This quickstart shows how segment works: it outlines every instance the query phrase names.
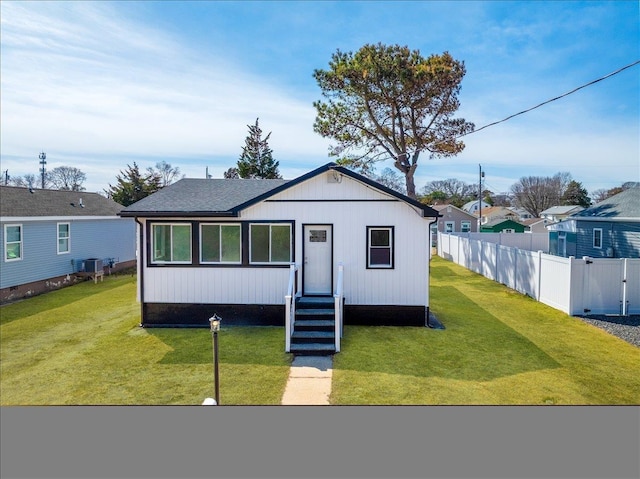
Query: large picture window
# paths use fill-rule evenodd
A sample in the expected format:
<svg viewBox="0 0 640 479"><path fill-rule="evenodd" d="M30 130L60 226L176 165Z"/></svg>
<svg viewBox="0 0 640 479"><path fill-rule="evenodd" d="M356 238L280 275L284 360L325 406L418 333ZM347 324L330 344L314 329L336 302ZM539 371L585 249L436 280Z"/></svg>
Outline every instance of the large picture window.
<svg viewBox="0 0 640 479"><path fill-rule="evenodd" d="M4 236L5 239L4 244L5 255L4 256L5 261L14 261L22 259L22 246L23 242L22 233L22 225L5 225Z"/></svg>
<svg viewBox="0 0 640 479"><path fill-rule="evenodd" d="M57 223L57 253L62 254L69 253L70 249L70 223Z"/></svg>
<svg viewBox="0 0 640 479"><path fill-rule="evenodd" d="M393 262L394 258L393 249L393 227L367 227L367 268L385 268L389 269L393 268Z"/></svg>
<svg viewBox="0 0 640 479"><path fill-rule="evenodd" d="M275 223L277 224L250 224L250 263L254 264L285 263L290 263L292 254L291 225L289 224Z"/></svg>
<svg viewBox="0 0 640 479"><path fill-rule="evenodd" d="M152 224L152 243L153 247L152 258L152 263L179 263L186 264L191 263L191 224Z"/></svg>
<svg viewBox="0 0 640 479"><path fill-rule="evenodd" d="M241 261L241 228L239 224L202 224L200 232L200 263L224 263L239 264Z"/></svg>

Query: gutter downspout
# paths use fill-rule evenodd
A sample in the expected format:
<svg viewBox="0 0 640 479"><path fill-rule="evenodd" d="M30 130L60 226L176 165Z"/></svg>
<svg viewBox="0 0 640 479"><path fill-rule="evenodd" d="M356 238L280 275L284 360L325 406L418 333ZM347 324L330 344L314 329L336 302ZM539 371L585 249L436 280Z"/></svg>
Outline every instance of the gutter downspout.
<svg viewBox="0 0 640 479"><path fill-rule="evenodd" d="M144 327L144 259L144 250L145 250L143 242L144 236L144 231L143 224L139 222L139 217L134 217L135 222L139 225L138 258L138 263L140 267L139 272L138 282L140 290L140 315L141 321L139 325L140 327Z"/></svg>

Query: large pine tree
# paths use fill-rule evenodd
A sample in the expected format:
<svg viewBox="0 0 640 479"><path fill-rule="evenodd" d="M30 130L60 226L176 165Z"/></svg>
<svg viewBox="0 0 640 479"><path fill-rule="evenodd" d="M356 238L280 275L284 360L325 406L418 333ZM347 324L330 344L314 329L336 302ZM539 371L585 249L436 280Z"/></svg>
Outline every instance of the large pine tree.
<svg viewBox="0 0 640 479"><path fill-rule="evenodd" d="M259 126L258 117L254 125L248 125L249 130L249 134L246 138L242 153L237 163L237 170L240 178L254 178L277 179L282 178L278 170L279 162L274 159L270 148L268 142L271 132L263 139L262 136L262 131Z"/></svg>

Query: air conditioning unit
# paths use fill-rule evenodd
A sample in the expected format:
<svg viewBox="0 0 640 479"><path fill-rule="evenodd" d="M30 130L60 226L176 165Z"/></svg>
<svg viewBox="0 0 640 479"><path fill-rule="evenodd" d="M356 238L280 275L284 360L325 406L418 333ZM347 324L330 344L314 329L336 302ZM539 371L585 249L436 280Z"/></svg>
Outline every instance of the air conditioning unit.
<svg viewBox="0 0 640 479"><path fill-rule="evenodd" d="M84 267L84 272L96 272L103 271L103 263L101 259L92 258L84 260L85 269Z"/></svg>

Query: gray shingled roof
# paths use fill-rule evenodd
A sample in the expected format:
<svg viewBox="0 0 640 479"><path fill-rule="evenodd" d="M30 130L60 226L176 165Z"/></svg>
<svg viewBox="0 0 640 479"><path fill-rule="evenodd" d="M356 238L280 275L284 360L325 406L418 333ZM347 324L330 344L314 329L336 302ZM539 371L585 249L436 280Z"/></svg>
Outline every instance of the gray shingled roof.
<svg viewBox="0 0 640 479"><path fill-rule="evenodd" d="M35 189L7 186L0 186L0 217L35 217L39 216L60 217L83 216L116 216L122 210L123 206L97 193L82 192L61 190ZM79 205L81 199L83 207Z"/></svg>
<svg viewBox="0 0 640 479"><path fill-rule="evenodd" d="M200 179L184 178L125 208L123 212L126 216L149 213L195 213L200 212L208 214L223 213L229 213L235 208L265 193L285 184L288 180L274 179Z"/></svg>
<svg viewBox="0 0 640 479"><path fill-rule="evenodd" d="M624 219L632 219L630 218L640 219L640 188L631 188L602 201L569 217L577 219L592 218L596 218L609 219L613 218Z"/></svg>

